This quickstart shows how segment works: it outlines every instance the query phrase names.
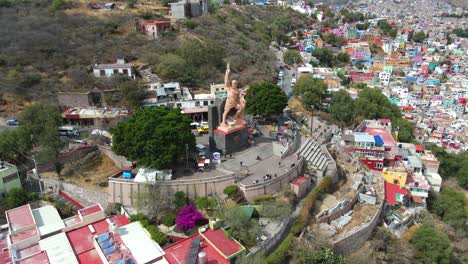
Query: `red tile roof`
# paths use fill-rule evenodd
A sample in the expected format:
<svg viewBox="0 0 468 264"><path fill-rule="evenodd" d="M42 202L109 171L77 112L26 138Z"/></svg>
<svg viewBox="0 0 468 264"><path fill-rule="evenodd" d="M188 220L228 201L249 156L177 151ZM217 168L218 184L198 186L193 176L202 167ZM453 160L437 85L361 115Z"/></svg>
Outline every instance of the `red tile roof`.
<svg viewBox="0 0 468 264"><path fill-rule="evenodd" d="M393 205L397 204L396 203L396 195L397 193L405 195L407 192L398 185L390 183L386 181L384 182L385 192L385 200L388 204Z"/></svg>
<svg viewBox="0 0 468 264"><path fill-rule="evenodd" d="M90 207L85 208L81 210L80 211L81 215L84 216L90 215L97 212L102 211L102 209L100 205L99 204L95 204L97 205L94 205Z"/></svg>
<svg viewBox="0 0 468 264"><path fill-rule="evenodd" d="M298 176L293 180L292 184L296 185L297 186L301 186L305 181L306 183L306 178L302 176Z"/></svg>
<svg viewBox="0 0 468 264"><path fill-rule="evenodd" d="M243 249L241 245L235 240L226 236L226 235L224 231L225 230L219 229L214 230L208 229L200 235L203 237L211 244L219 250L221 254L222 254L227 258L238 252Z"/></svg>
<svg viewBox="0 0 468 264"><path fill-rule="evenodd" d="M101 264L103 263L99 255L98 254L97 250L93 248L94 249L85 252L77 256L78 262L81 264Z"/></svg>
<svg viewBox="0 0 468 264"><path fill-rule="evenodd" d="M421 145L417 144L413 145L415 146L415 150L418 152L423 152L424 151L424 147Z"/></svg>
<svg viewBox="0 0 468 264"><path fill-rule="evenodd" d="M165 253L165 259L171 264L175 264L186 263L187 259L189 253L191 248L191 244L194 239L202 237L198 233L186 239L181 240L163 249ZM203 240L203 245L200 247L199 252L202 251L206 253L207 263L212 264L225 264L229 263L217 250L217 249L210 244Z"/></svg>

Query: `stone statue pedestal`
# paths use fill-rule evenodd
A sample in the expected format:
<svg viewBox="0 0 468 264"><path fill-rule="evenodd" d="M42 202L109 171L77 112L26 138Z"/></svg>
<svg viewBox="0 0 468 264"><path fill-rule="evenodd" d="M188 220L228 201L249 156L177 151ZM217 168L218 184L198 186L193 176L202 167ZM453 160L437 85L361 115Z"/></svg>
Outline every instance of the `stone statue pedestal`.
<svg viewBox="0 0 468 264"><path fill-rule="evenodd" d="M213 134L215 144L216 144L215 148L221 151L226 155L240 151L244 149L248 146L248 127L244 125L241 125L233 127L226 127L228 128L221 127L215 130Z"/></svg>

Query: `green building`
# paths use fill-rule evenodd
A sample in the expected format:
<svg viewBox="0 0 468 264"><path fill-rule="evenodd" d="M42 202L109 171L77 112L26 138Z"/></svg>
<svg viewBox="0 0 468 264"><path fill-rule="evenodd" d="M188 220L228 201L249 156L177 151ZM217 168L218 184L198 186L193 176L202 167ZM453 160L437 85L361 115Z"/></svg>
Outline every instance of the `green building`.
<svg viewBox="0 0 468 264"><path fill-rule="evenodd" d="M22 188L21 181L19 176L17 167L14 165L1 161L0 162L0 197L5 197L8 192L13 188Z"/></svg>

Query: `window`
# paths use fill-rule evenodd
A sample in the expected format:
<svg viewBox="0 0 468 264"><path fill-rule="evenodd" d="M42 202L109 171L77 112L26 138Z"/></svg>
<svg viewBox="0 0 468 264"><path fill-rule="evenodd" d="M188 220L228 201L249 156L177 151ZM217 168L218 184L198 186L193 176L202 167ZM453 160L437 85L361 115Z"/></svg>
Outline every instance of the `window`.
<svg viewBox="0 0 468 264"><path fill-rule="evenodd" d="M383 163L379 162L377 163L375 163L375 168L382 169L383 167Z"/></svg>
<svg viewBox="0 0 468 264"><path fill-rule="evenodd" d="M128 75L128 69L123 69L123 74Z"/></svg>
<svg viewBox="0 0 468 264"><path fill-rule="evenodd" d="M200 102L198 100L196 103L195 101L195 106L198 107L200 106Z"/></svg>
<svg viewBox="0 0 468 264"><path fill-rule="evenodd" d="M215 102L212 100L211 99L210 104L213 104Z"/></svg>
<svg viewBox="0 0 468 264"><path fill-rule="evenodd" d="M118 72L117 68L116 70L115 68L113 71L114 74L117 74Z"/></svg>
<svg viewBox="0 0 468 264"><path fill-rule="evenodd" d="M105 70L100 70L99 72L99 76L105 76L106 74L105 75Z"/></svg>
<svg viewBox="0 0 468 264"><path fill-rule="evenodd" d="M208 106L209 101L208 103L208 101L203 101L203 105L206 106Z"/></svg>
<svg viewBox="0 0 468 264"><path fill-rule="evenodd" d="M181 108L182 106L182 104L181 103L177 103L176 106L177 108Z"/></svg>
<svg viewBox="0 0 468 264"><path fill-rule="evenodd" d="M13 174L12 174L3 178L3 183L5 184L12 181L17 179L18 177L19 176L15 173Z"/></svg>

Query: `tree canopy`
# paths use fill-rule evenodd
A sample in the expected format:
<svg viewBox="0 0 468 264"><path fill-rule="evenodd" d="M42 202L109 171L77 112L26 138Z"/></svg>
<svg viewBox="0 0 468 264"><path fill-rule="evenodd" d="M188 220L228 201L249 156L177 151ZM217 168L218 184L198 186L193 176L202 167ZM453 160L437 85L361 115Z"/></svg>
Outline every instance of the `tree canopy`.
<svg viewBox="0 0 468 264"><path fill-rule="evenodd" d="M157 107L145 108L137 111L128 119L118 123L115 128L111 129L113 137L113 149L117 154L125 156L131 160L137 161L140 165L154 168L163 169L168 168L176 162L182 157L185 157L186 149L186 144L190 150L193 150L195 145L195 139L191 132L190 124L191 120L189 116L181 114L179 108Z"/></svg>
<svg viewBox="0 0 468 264"><path fill-rule="evenodd" d="M312 76L304 76L298 79L296 84L293 88L293 95L302 97L304 108L310 109L319 108L321 105L321 100L327 91L327 86L322 79L313 78Z"/></svg>
<svg viewBox="0 0 468 264"><path fill-rule="evenodd" d="M333 67L334 57L334 56L330 49L326 48L319 48L312 51L312 55L320 61L320 65L328 67Z"/></svg>
<svg viewBox="0 0 468 264"><path fill-rule="evenodd" d="M226 224L230 226L230 227L227 231L230 235L244 243L248 245L254 245L257 237L260 231L260 228L258 222L242 211L239 206L235 205L237 206L223 208L219 213L220 214L220 218L224 219Z"/></svg>
<svg viewBox="0 0 468 264"><path fill-rule="evenodd" d="M432 145L431 148L435 155L436 155L440 162L439 172L443 179L447 179L453 176L457 181L460 187L464 188L465 190L468 189L468 152L463 152L458 154L452 153L447 153L443 148Z"/></svg>
<svg viewBox="0 0 468 264"><path fill-rule="evenodd" d="M466 220L468 216L468 212L466 209L466 205L467 205L464 194L463 192L458 192L454 190L445 188L440 194L436 195L434 204L433 205L433 211L438 215L442 217L443 221L447 223L453 227L459 230L464 230L468 231L468 228L466 224Z"/></svg>
<svg viewBox="0 0 468 264"><path fill-rule="evenodd" d="M416 33L412 36L412 40L415 42L422 43L426 37L426 33L425 35L424 31L420 31Z"/></svg>
<svg viewBox="0 0 468 264"><path fill-rule="evenodd" d="M444 233L439 232L434 230L434 228L425 224L424 224L419 227L416 230L412 235L411 242L417 250L417 259L419 259L421 263L438 263L445 264L451 263L451 258L452 250L448 236Z"/></svg>
<svg viewBox="0 0 468 264"><path fill-rule="evenodd" d="M59 127L62 123L62 118L58 107L53 106L40 103L34 103L21 112L18 117L19 123L19 129L24 129L31 137L32 143L40 148L40 155L46 159L55 159L58 157L63 146L59 133Z"/></svg>
<svg viewBox="0 0 468 264"><path fill-rule="evenodd" d="M299 51L295 50L288 50L284 53L283 58L284 62L287 64L291 65L296 64L301 62L301 57Z"/></svg>
<svg viewBox="0 0 468 264"><path fill-rule="evenodd" d="M288 99L279 86L269 83L264 82L254 84L247 90L246 99L246 112L253 115L258 116L266 117L272 115L278 115L282 113L287 104Z"/></svg>
<svg viewBox="0 0 468 264"><path fill-rule="evenodd" d="M345 90L341 90L337 92L332 94L332 98L330 106L329 111L334 120L344 125L349 124L353 119L354 115L353 113L354 109L353 100Z"/></svg>
<svg viewBox="0 0 468 264"><path fill-rule="evenodd" d="M401 112L399 108L395 105L391 103L385 95L378 89L365 88L360 91L358 98L355 100L354 105L355 106L354 111L355 115L359 117L371 119L388 118L392 120L399 118L401 118Z"/></svg>
<svg viewBox="0 0 468 264"><path fill-rule="evenodd" d="M298 249L295 255L295 259L296 263L301 264L346 264L345 258L338 254L334 253L332 249L324 248L318 251L312 251L305 249Z"/></svg>

